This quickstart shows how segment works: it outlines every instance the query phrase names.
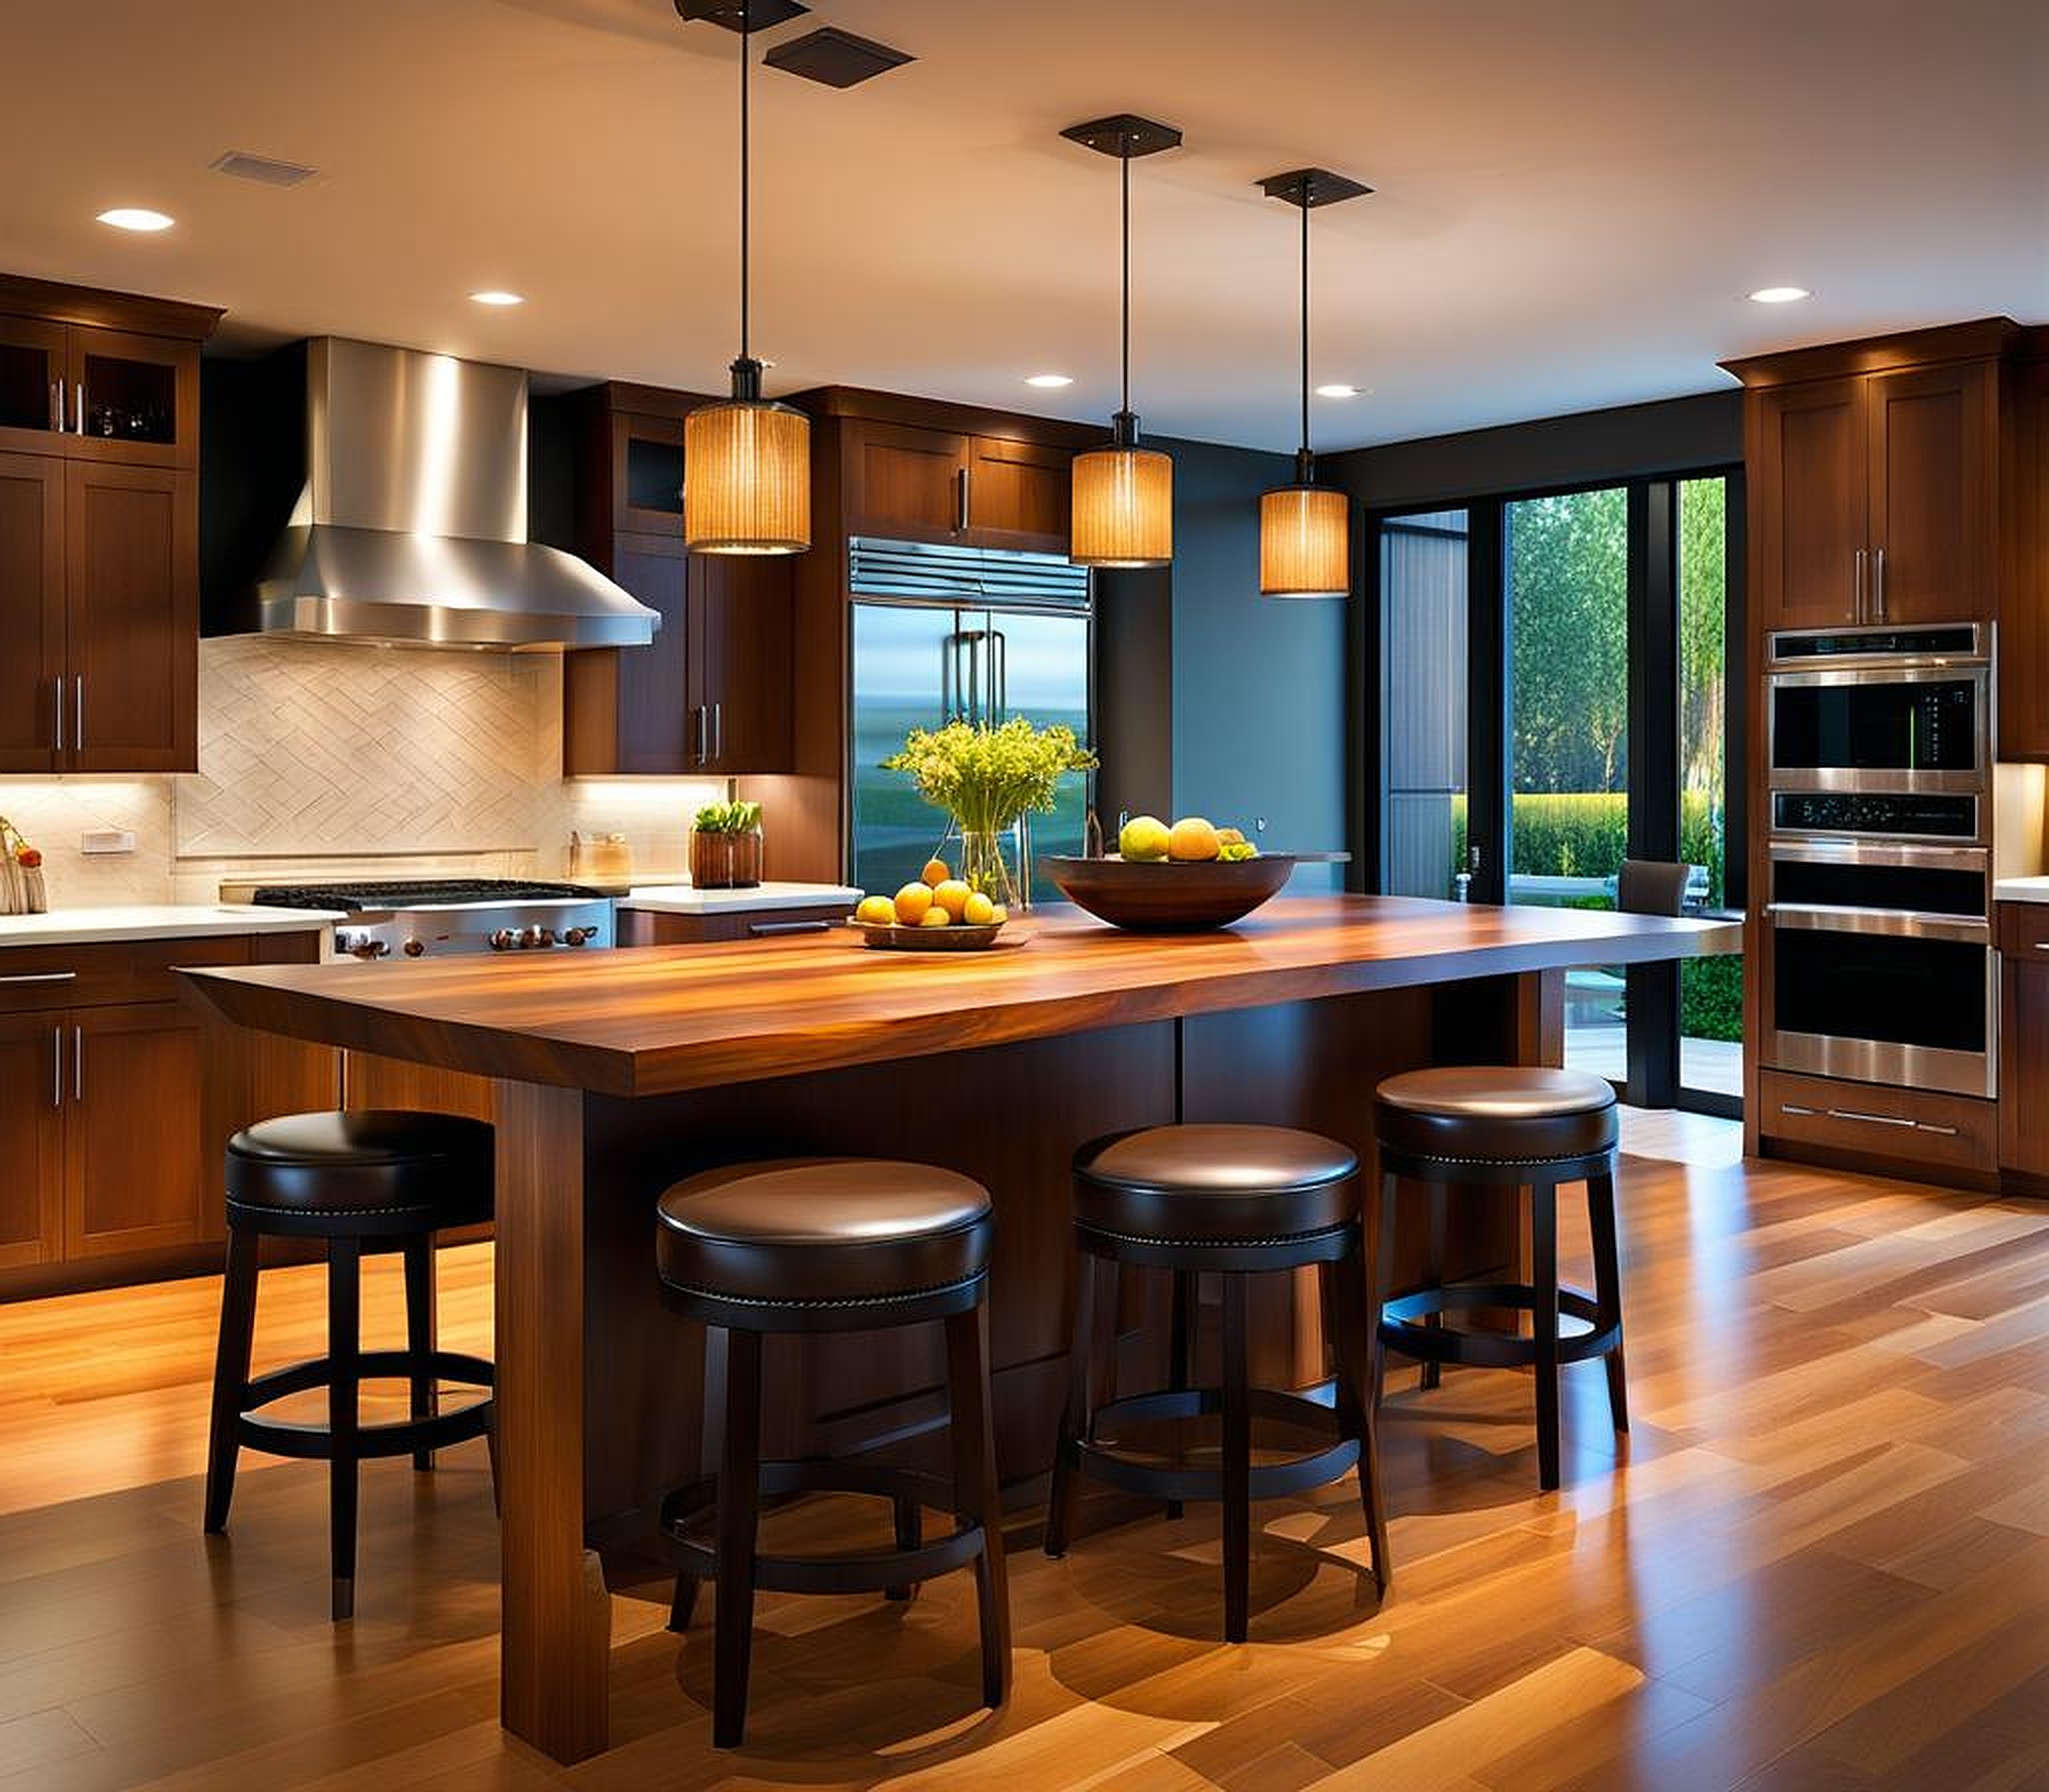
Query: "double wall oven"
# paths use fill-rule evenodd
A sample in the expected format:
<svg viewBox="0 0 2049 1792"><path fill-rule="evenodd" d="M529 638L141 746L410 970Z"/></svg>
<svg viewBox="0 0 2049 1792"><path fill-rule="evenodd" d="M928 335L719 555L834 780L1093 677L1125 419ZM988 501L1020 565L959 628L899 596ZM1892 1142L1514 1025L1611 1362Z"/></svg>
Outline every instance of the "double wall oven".
<svg viewBox="0 0 2049 1792"><path fill-rule="evenodd" d="M1991 927L1992 659L1989 633L1979 624L1777 634L1768 640L1766 750L1770 776L1763 979L1763 1062L1773 1068L1978 1096L1997 1093L1998 972Z"/></svg>

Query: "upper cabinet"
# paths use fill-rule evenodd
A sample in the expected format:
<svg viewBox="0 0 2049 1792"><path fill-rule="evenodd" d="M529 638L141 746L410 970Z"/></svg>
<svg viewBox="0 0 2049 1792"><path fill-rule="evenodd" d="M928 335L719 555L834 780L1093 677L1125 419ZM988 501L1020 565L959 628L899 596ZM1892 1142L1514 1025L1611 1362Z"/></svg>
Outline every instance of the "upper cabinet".
<svg viewBox="0 0 2049 1792"><path fill-rule="evenodd" d="M993 434L978 434L856 416L840 426L848 534L1067 554L1069 531L1070 447Z"/></svg>
<svg viewBox="0 0 2049 1792"><path fill-rule="evenodd" d="M647 646L584 650L564 658L563 774L729 777L788 769L792 726L792 572L789 558L690 555L683 547L684 415L706 398L614 383L562 401L574 459L576 551L662 617L661 628Z"/></svg>
<svg viewBox="0 0 2049 1792"><path fill-rule="evenodd" d="M197 768L198 384L200 344L220 315L213 309L0 276L0 773L167 772Z"/></svg>

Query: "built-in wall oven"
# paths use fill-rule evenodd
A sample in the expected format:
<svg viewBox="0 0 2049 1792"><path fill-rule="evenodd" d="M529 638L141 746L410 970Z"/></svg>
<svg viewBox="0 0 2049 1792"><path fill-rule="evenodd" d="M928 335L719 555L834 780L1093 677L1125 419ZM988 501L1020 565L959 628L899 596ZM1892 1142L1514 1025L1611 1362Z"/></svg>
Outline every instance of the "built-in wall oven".
<svg viewBox="0 0 2049 1792"><path fill-rule="evenodd" d="M1998 961L1992 944L1989 824L1993 687L1988 638L1978 625L1777 634L1770 639L1767 684L1768 823L1761 1056L1770 1068L1986 1097L1997 1093Z"/></svg>

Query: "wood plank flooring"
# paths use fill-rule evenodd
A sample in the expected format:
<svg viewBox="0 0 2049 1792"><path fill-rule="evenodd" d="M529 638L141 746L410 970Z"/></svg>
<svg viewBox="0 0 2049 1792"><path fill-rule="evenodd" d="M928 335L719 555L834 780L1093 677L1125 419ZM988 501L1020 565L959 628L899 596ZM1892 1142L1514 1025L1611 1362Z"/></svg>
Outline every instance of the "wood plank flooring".
<svg viewBox="0 0 2049 1792"><path fill-rule="evenodd" d="M1717 1167L1626 1158L1622 1188L1634 1436L1619 1459L1593 1364L1568 1372L1566 1490L1538 1496L1525 1377L1463 1371L1426 1397L1402 1378L1384 1423L1397 1583L1384 1610L1361 1592L1359 1511L1345 1486L1258 1508L1252 1644L1219 1644L1218 1537L1209 1512L1099 1529L1058 1564L1038 1553L1035 1511L1011 1524L1018 1689L1002 1715L978 1710L971 1584L957 1575L908 1604L762 1597L748 1746L725 1756L708 1748L711 1639L705 1620L679 1645L652 1586L614 1596L613 1752L565 1770L505 1740L496 1724L496 1538L480 1443L416 1479L400 1461L367 1466L357 1621L327 1624L323 1471L245 1456L229 1538L201 1538L199 1474L217 1284L206 1281L0 1308L0 1792L265 1787L266 1792L522 1792L542 1788L744 1792L787 1786L1226 1792L1508 1792L1654 1787L1689 1792L1987 1792L2049 1786L2049 1208L1755 1163ZM258 1364L315 1350L323 1323L318 1269L267 1274L259 1315ZM443 1253L444 1333L455 1348L489 1349L488 1246ZM367 1267L371 1336L399 1334L396 1260ZM818 1533L816 1509L771 1520ZM1583 1274L1583 1227L1567 1237Z"/></svg>

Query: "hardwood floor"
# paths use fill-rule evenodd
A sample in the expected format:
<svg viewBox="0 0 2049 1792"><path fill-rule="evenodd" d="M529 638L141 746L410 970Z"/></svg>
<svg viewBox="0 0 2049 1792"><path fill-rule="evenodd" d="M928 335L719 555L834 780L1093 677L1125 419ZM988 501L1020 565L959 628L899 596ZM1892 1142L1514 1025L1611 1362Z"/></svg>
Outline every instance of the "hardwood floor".
<svg viewBox="0 0 2049 1792"><path fill-rule="evenodd" d="M1402 1377L1383 1422L1397 1584L1382 1611L1362 1591L1359 1508L1345 1484L1259 1508L1251 1645L1222 1646L1214 1515L1140 1520L1084 1537L1062 1564L1038 1553L1036 1511L1011 1524L1017 1692L1004 1714L979 1711L971 1580L955 1575L909 1603L762 1597L748 1746L726 1756L709 1749L710 1598L686 1642L664 1634L663 1588L615 1597L612 1753L565 1770L505 1740L496 1725L496 1539L480 1443L416 1479L401 1461L367 1466L357 1620L328 1625L322 1470L245 1456L228 1538L200 1537L200 1470L217 1283L206 1281L0 1308L0 1788L426 1789L918 1787L1464 1792L1659 1786L1680 1792L2049 1787L2049 1208L1755 1163L1719 1168L1628 1157L1622 1184L1634 1436L1619 1461L1595 1366L1569 1371L1565 1491L1538 1496L1525 1378L1465 1370L1425 1397ZM314 1268L268 1273L259 1310L258 1366L317 1347L322 1284ZM454 1348L489 1349L488 1247L443 1253L443 1333ZM399 1333L396 1259L367 1266L367 1340ZM1567 1237L1583 1274L1583 1221Z"/></svg>

